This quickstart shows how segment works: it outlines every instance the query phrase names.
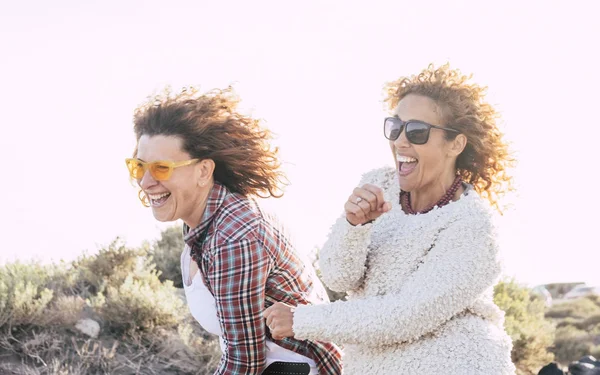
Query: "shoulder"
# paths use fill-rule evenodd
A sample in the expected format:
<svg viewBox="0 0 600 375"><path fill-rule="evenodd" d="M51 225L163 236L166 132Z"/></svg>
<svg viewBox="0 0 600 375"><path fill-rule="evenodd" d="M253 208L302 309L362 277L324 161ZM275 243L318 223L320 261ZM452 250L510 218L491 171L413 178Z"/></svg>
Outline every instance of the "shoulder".
<svg viewBox="0 0 600 375"><path fill-rule="evenodd" d="M236 242L245 239L251 239L256 232L260 225L261 219L260 211L254 201L245 196L235 193L228 193L223 202L218 215L215 219L214 229L215 235L221 242Z"/></svg>
<svg viewBox="0 0 600 375"><path fill-rule="evenodd" d="M453 203L450 208L455 220L453 227L480 235L484 234L489 235L495 234L496 230L496 223L497 215L493 209L486 200L481 197L475 190L471 190L459 200Z"/></svg>

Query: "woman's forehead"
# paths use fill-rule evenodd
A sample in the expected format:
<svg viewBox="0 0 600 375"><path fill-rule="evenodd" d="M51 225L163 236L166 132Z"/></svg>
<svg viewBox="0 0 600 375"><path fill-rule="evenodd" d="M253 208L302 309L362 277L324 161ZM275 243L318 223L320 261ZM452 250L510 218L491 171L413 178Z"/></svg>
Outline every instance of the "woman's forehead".
<svg viewBox="0 0 600 375"><path fill-rule="evenodd" d="M400 100L393 112L394 114L404 121L413 120L418 120L435 125L443 125L439 107L433 99L425 96L410 94Z"/></svg>
<svg viewBox="0 0 600 375"><path fill-rule="evenodd" d="M176 136L155 135L151 136L147 135L142 135L138 141L137 152L137 157L145 161L164 160L178 160L185 159L188 155L183 149L183 142L181 138Z"/></svg>

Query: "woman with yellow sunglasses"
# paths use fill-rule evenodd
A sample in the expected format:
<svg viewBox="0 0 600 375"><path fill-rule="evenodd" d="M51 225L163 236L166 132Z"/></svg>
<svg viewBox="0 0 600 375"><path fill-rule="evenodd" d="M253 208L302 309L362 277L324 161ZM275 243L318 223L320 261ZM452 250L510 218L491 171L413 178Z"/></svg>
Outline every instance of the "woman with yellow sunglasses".
<svg viewBox="0 0 600 375"><path fill-rule="evenodd" d="M312 266L303 262L279 223L261 209L253 197L279 197L279 186L283 178L275 149L269 148L270 132L260 126L259 121L241 114L237 110L238 101L230 88L202 94L192 88L173 95L169 93L153 98L135 111L134 130L137 142L134 158L125 159L131 178L136 180L140 188L140 201L151 209L155 218L161 222L183 220L185 245L181 258L183 282L188 305L192 314L206 330L218 336L223 353L216 374L311 374L332 375L341 373L341 357L339 349L332 343L294 339L274 340L263 316L264 309L278 301L291 305L320 304L328 301L327 295Z"/></svg>

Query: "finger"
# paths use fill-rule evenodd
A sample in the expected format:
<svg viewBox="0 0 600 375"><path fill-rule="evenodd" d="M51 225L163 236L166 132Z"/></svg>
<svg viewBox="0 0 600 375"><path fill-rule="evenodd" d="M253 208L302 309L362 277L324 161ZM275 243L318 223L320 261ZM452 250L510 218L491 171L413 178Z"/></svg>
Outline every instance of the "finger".
<svg viewBox="0 0 600 375"><path fill-rule="evenodd" d="M362 222L366 218L362 209L357 205L348 201L344 206L347 216L351 216L356 220L352 220L355 221Z"/></svg>
<svg viewBox="0 0 600 375"><path fill-rule="evenodd" d="M377 196L370 191L365 189L359 188L355 188L353 192L353 196L356 196L355 200L357 200L357 204L360 204L361 202L365 202L369 203L370 206L369 211L377 211L378 207Z"/></svg>
<svg viewBox="0 0 600 375"><path fill-rule="evenodd" d="M382 208L382 212L387 212L391 210L392 208L392 204L389 202L385 202Z"/></svg>
<svg viewBox="0 0 600 375"><path fill-rule="evenodd" d="M386 202L383 189L375 185L371 184L365 184L362 188L368 191L376 197L377 198L375 198L377 202L376 209L373 211L377 211L381 209Z"/></svg>
<svg viewBox="0 0 600 375"><path fill-rule="evenodd" d="M368 218L373 210L377 211L377 206L375 196L371 193L364 190L360 191L360 189L355 189L355 194L350 195L349 202L350 202L361 208L364 214L365 218Z"/></svg>
<svg viewBox="0 0 600 375"><path fill-rule="evenodd" d="M372 207L370 203L369 202L365 200L361 200L358 204L359 208L360 207L364 214L365 218L368 218L370 215L372 211Z"/></svg>
<svg viewBox="0 0 600 375"><path fill-rule="evenodd" d="M266 320L266 322L267 326L271 327L273 325L273 321L274 319L273 315L270 315Z"/></svg>
<svg viewBox="0 0 600 375"><path fill-rule="evenodd" d="M363 193L357 192L361 195L352 194L349 199L349 203L353 204L361 209L365 217L365 218L369 216L371 211L371 205L366 198L362 197L368 195Z"/></svg>
<svg viewBox="0 0 600 375"><path fill-rule="evenodd" d="M273 306L272 306L268 308L263 312L263 317L266 319L267 318L271 315L273 310Z"/></svg>

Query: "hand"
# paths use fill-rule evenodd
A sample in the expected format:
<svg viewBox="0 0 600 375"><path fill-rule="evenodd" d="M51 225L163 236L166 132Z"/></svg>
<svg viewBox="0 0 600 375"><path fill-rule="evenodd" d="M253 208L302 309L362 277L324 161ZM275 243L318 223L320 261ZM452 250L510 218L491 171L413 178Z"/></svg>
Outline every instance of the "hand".
<svg viewBox="0 0 600 375"><path fill-rule="evenodd" d="M265 310L264 315L272 336L276 340L280 340L287 337L294 337L293 326L293 315L294 307L280 302L278 302Z"/></svg>
<svg viewBox="0 0 600 375"><path fill-rule="evenodd" d="M392 206L390 202L386 202L383 195L383 191L380 187L370 184L366 184L361 187L354 189L353 193L349 198L344 207L346 214L346 218L350 224L355 226L364 224L376 219L383 214L391 210Z"/></svg>

